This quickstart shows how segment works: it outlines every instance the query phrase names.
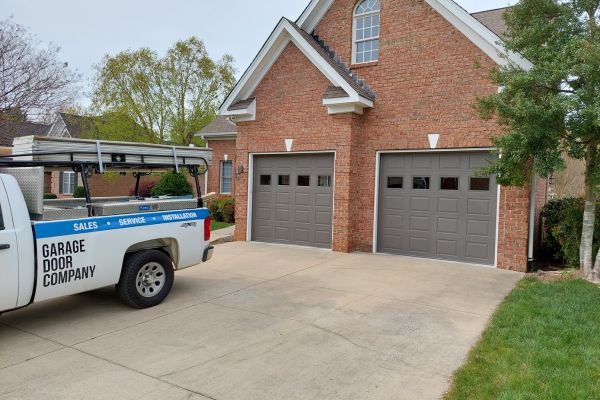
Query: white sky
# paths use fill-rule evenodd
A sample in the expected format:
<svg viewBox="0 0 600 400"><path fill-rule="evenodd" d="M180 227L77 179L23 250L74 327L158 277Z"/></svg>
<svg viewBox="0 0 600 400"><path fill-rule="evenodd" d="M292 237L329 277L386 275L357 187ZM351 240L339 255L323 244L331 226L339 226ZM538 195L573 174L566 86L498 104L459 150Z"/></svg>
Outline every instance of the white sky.
<svg viewBox="0 0 600 400"><path fill-rule="evenodd" d="M219 0L215 1L197 0L0 0L0 20L12 17L15 22L24 25L43 42L50 42L61 46L61 58L82 74L85 82L89 82L94 73L93 68L105 54L115 54L122 50L149 47L163 54L175 41L195 35L204 41L211 56L217 59L227 52L235 57L238 76L245 70L282 16L295 20L306 6L310 0ZM459 4L471 12L501 7L515 3L515 0L458 0Z"/></svg>

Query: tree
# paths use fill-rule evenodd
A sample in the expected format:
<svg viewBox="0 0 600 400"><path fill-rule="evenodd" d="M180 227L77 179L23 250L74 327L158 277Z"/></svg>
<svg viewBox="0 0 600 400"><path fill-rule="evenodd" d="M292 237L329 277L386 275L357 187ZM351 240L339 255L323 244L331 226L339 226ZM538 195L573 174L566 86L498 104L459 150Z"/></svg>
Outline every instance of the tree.
<svg viewBox="0 0 600 400"><path fill-rule="evenodd" d="M492 79L505 90L481 100L478 107L483 118L496 118L505 129L505 133L493 139L501 154L499 161L486 172L497 174L499 182L505 185L528 185L533 173L545 177L565 168L565 156L585 161L585 208L581 241L580 262L583 273L590 281L600 280L600 252L594 261L592 246L597 196L600 180L600 0L522 0L505 15L510 34L505 43L506 50L519 52L535 64L528 72L512 64L492 72Z"/></svg>
<svg viewBox="0 0 600 400"><path fill-rule="evenodd" d="M68 64L58 60L60 48L52 45L44 49L38 48L38 42L25 28L8 20L2 20L0 24L0 118L9 119L17 115L39 120L47 120L57 111L73 103L76 91L75 84L80 77L69 69Z"/></svg>
<svg viewBox="0 0 600 400"><path fill-rule="evenodd" d="M229 54L216 62L210 58L202 41L193 37L187 40L176 42L163 58L150 49L144 48L134 51L125 51L113 56L106 56L97 68L96 82L92 98L93 109L98 112L118 112L128 115L159 143L173 142L185 145L192 143L195 134L210 122L217 112L219 104L235 83L233 59Z"/></svg>

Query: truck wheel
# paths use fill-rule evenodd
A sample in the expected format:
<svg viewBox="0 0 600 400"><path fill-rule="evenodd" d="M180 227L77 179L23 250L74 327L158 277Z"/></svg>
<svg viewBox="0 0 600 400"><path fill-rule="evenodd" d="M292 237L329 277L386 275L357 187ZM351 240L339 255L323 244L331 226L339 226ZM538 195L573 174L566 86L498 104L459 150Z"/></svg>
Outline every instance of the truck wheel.
<svg viewBox="0 0 600 400"><path fill-rule="evenodd" d="M153 307L160 304L167 297L171 290L174 279L174 271L171 259L163 252L156 250L147 250L129 254L125 258L119 283L116 286L117 293L122 301L129 306L140 309Z"/></svg>

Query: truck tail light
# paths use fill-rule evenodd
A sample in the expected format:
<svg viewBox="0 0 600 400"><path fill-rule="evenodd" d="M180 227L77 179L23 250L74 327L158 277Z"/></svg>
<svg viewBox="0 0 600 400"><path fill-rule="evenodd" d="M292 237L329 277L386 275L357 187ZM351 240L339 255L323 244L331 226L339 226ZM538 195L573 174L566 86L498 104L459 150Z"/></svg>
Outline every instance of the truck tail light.
<svg viewBox="0 0 600 400"><path fill-rule="evenodd" d="M211 229L210 231L211 223L211 219L212 218L208 217L204 220L204 241L210 241L211 235Z"/></svg>

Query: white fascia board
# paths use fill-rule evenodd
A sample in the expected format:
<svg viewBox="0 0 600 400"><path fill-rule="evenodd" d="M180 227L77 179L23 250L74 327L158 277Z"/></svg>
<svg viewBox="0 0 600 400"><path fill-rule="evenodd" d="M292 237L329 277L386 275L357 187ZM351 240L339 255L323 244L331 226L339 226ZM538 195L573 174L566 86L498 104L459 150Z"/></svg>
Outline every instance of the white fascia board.
<svg viewBox="0 0 600 400"><path fill-rule="evenodd" d="M508 65L512 63L527 71L533 68L533 64L528 60L518 53L510 52L507 54L502 44L502 39L452 0L425 0L430 6L440 14L499 65L504 66Z"/></svg>
<svg viewBox="0 0 600 400"><path fill-rule="evenodd" d="M304 11L297 21L297 24L305 31L309 33L313 31L324 16L331 6L335 0L312 0L308 7Z"/></svg>
<svg viewBox="0 0 600 400"><path fill-rule="evenodd" d="M327 105L327 110L329 115L348 113L354 113L360 115L364 114L364 107L356 103L352 102L353 103L343 103L331 105Z"/></svg>
<svg viewBox="0 0 600 400"><path fill-rule="evenodd" d="M328 106L331 105L345 104L354 103L358 103L366 108L370 108L374 106L374 102L361 96L360 95L358 101L352 97L332 98L327 98L323 99L323 104Z"/></svg>
<svg viewBox="0 0 600 400"><path fill-rule="evenodd" d="M220 111L221 115L232 116L238 116L237 121L241 121L244 116L255 114L256 100L254 104L254 113L249 113L244 110L227 110L233 103L251 96L264 77L279 57L290 41L308 58L331 83L344 89L351 99L356 102L360 102L362 98L352 86L326 61L286 19L282 19L279 23L263 48L221 107Z"/></svg>

